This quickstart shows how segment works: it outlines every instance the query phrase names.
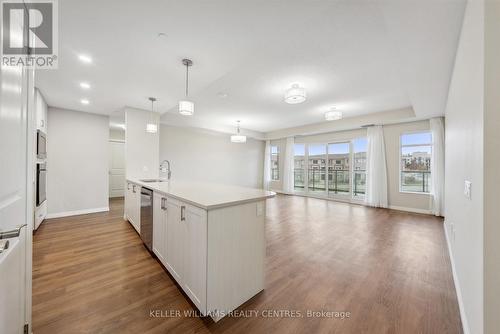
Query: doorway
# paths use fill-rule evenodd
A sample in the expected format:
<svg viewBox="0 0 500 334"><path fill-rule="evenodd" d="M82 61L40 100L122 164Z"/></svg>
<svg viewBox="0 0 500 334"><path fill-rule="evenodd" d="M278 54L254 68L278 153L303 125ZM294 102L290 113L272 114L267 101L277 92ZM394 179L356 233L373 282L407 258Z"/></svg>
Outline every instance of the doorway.
<svg viewBox="0 0 500 334"><path fill-rule="evenodd" d="M110 140L109 143L109 197L111 198L120 197L124 197L125 181L125 142L121 140Z"/></svg>

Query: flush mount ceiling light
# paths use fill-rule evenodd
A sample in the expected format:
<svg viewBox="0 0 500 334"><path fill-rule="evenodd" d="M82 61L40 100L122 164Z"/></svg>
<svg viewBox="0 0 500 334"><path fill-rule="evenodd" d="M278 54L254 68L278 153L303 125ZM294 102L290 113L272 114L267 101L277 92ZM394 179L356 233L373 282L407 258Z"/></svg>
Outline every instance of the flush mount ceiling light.
<svg viewBox="0 0 500 334"><path fill-rule="evenodd" d="M179 113L182 115L189 116L193 115L194 111L194 103L188 100L187 99L188 95L189 73L189 67L193 65L193 62L189 59L182 59L182 64L186 66L186 85L185 90L186 96L186 100L183 100L179 101Z"/></svg>
<svg viewBox="0 0 500 334"><path fill-rule="evenodd" d="M84 89L90 89L90 84L86 82L81 82L80 85L81 88Z"/></svg>
<svg viewBox="0 0 500 334"><path fill-rule="evenodd" d="M146 132L151 133L157 133L158 129L158 127L154 119L154 103L156 100L156 98L152 97L150 97L147 99L151 101L151 113L149 121L146 125Z"/></svg>
<svg viewBox="0 0 500 334"><path fill-rule="evenodd" d="M91 57L87 55L82 54L78 56L79 60L83 62L84 63L88 64L92 63L92 59Z"/></svg>
<svg viewBox="0 0 500 334"><path fill-rule="evenodd" d="M343 115L341 111L337 111L335 107L333 108L332 108L328 111L325 114L325 120L330 121L338 120L342 119Z"/></svg>
<svg viewBox="0 0 500 334"><path fill-rule="evenodd" d="M231 135L230 140L231 138L231 142L236 143L245 143L247 138L246 137L245 135L241 135L240 132L240 122L238 119L237 124L237 134L233 135Z"/></svg>
<svg viewBox="0 0 500 334"><path fill-rule="evenodd" d="M91 102L87 99L82 99L80 100L81 104L86 105L87 105Z"/></svg>
<svg viewBox="0 0 500 334"><path fill-rule="evenodd" d="M289 104L296 104L304 102L306 99L306 93L305 88L299 86L299 84L294 84L286 91L284 101Z"/></svg>

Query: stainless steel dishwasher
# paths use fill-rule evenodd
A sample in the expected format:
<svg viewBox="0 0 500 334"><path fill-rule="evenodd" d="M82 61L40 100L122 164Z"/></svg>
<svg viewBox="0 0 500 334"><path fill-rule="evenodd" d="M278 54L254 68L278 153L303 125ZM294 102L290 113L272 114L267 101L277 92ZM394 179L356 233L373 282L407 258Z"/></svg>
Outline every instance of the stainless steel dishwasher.
<svg viewBox="0 0 500 334"><path fill-rule="evenodd" d="M153 191L145 187L141 187L141 196L140 219L140 232L141 238L143 242L150 251L152 251L153 229Z"/></svg>

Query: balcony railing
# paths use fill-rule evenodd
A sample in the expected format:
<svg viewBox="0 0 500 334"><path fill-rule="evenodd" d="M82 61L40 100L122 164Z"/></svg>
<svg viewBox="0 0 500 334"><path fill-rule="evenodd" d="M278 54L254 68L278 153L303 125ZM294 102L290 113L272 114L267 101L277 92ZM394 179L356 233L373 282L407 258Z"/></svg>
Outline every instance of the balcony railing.
<svg viewBox="0 0 500 334"><path fill-rule="evenodd" d="M271 180L279 180L279 169L277 168L272 168L271 171Z"/></svg>
<svg viewBox="0 0 500 334"><path fill-rule="evenodd" d="M430 189L429 187L431 179L431 175L430 171L401 171L401 190L409 192L416 192L429 193Z"/></svg>
<svg viewBox="0 0 500 334"><path fill-rule="evenodd" d="M347 194L351 192L350 179L350 170L329 170L328 175L328 191L337 194ZM322 169L308 169L308 190L322 192L326 191L327 180L326 175L326 170ZM354 171L354 182L352 191L355 196L363 195L365 192L366 176L365 171ZM294 169L294 188L297 190L305 190L305 169Z"/></svg>

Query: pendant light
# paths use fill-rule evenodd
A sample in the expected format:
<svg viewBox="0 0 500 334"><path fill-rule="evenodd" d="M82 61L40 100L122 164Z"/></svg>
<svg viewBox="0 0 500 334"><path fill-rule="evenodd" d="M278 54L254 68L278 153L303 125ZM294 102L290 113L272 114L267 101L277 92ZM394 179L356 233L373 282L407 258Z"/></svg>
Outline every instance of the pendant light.
<svg viewBox="0 0 500 334"><path fill-rule="evenodd" d="M182 62L186 67L186 85L185 90L186 96L186 100L183 100L179 101L179 113L182 115L189 116L193 115L194 111L194 103L191 101L187 100L188 95L189 73L188 74L189 67L193 65L193 62L189 59L183 59Z"/></svg>
<svg viewBox="0 0 500 334"><path fill-rule="evenodd" d="M306 93L305 88L299 86L299 84L294 84L286 91L284 99L286 103L291 104L298 104L304 102L306 99Z"/></svg>
<svg viewBox="0 0 500 334"><path fill-rule="evenodd" d="M149 121L146 125L146 132L151 133L157 133L158 129L158 126L154 118L155 118L154 112L153 105L156 100L156 98L152 97L150 97L147 99L151 101L151 113Z"/></svg>
<svg viewBox="0 0 500 334"><path fill-rule="evenodd" d="M245 143L247 138L246 137L245 135L241 135L240 132L240 122L238 119L237 124L237 134L233 135L231 135L231 142L236 143Z"/></svg>
<svg viewBox="0 0 500 334"><path fill-rule="evenodd" d="M338 120L342 119L343 115L341 111L337 111L335 107L332 107L330 110L325 113L325 120L330 121Z"/></svg>

